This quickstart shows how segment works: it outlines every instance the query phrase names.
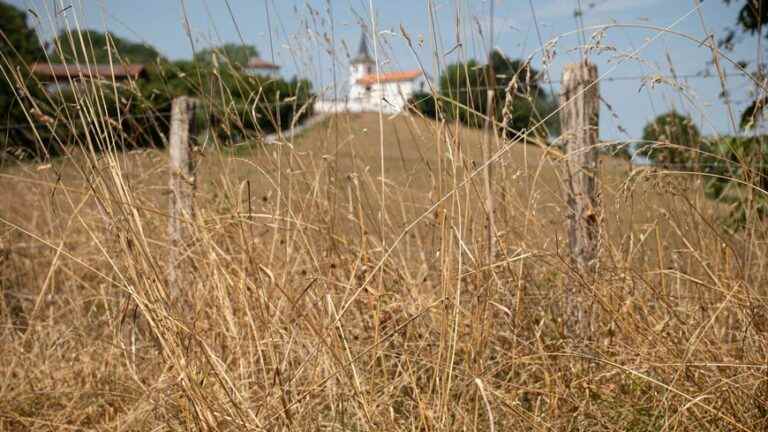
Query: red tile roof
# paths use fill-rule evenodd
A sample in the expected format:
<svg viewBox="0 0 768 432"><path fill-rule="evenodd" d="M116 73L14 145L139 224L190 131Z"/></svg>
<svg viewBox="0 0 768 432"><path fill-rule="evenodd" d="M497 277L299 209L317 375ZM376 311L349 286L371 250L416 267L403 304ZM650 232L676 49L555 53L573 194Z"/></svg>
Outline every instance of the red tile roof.
<svg viewBox="0 0 768 432"><path fill-rule="evenodd" d="M136 78L146 71L144 65L139 64L117 65L107 65L101 64L97 65L69 64L60 64L34 63L31 67L32 72L41 77L67 79L69 75L74 78L82 76L96 78L114 78L118 79L131 78Z"/></svg>
<svg viewBox="0 0 768 432"><path fill-rule="evenodd" d="M253 69L270 69L275 70L280 69L280 66L271 63L257 57L253 57L249 59L246 68Z"/></svg>
<svg viewBox="0 0 768 432"><path fill-rule="evenodd" d="M416 79L423 74L420 70L411 70L409 71L403 71L384 73L378 75L374 74L364 76L356 82L363 85L371 85L379 82L383 83L409 81Z"/></svg>

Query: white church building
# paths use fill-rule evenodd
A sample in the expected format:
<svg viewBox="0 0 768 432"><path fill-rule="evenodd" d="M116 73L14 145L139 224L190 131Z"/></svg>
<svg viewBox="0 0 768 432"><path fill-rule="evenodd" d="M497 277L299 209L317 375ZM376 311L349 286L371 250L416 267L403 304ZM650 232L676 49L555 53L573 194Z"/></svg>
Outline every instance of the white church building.
<svg viewBox="0 0 768 432"><path fill-rule="evenodd" d="M423 73L419 70L412 70L381 73L376 74L376 64L370 54L364 33L361 38L357 55L350 61L350 69L349 96L344 100L317 100L314 108L316 112L382 112L390 114L401 112L406 106L408 100L415 91L422 90L424 85Z"/></svg>

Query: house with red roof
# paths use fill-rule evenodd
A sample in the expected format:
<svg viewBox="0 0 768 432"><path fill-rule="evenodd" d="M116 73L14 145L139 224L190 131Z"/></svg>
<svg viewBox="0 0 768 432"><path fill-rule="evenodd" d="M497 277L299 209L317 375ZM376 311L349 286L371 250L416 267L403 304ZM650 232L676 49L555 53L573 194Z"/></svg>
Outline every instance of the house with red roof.
<svg viewBox="0 0 768 432"><path fill-rule="evenodd" d="M410 97L424 85L424 75L421 70L413 70L382 72L376 73L376 61L371 57L364 33L362 34L357 54L350 62L350 78L348 99L344 101L318 101L315 106L315 111L326 112L335 112L346 111L351 112L382 111L386 113L395 113L403 111Z"/></svg>
<svg viewBox="0 0 768 432"><path fill-rule="evenodd" d="M110 83L131 81L144 78L148 75L143 64L115 64L111 65L105 64L67 64L33 63L30 70L44 85L47 91L53 93L94 80Z"/></svg>
<svg viewBox="0 0 768 432"><path fill-rule="evenodd" d="M265 76L275 78L279 77L280 66L277 65L257 57L251 57L244 67L245 73L252 76Z"/></svg>

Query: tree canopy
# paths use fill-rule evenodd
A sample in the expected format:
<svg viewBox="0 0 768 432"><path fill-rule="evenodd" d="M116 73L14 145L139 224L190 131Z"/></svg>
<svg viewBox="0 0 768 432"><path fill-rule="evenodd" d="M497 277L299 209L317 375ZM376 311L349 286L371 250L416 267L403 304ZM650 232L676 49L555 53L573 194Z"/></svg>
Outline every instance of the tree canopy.
<svg viewBox="0 0 768 432"><path fill-rule="evenodd" d="M733 49L736 42L738 33L748 34L753 36L762 37L764 36L764 28L768 20L768 0L722 0L728 5L741 4L737 17L736 28L728 30L725 35L720 41L720 45L727 49ZM755 125L759 117L763 112L768 103L764 94L761 94L753 100L741 115L741 127L745 129L750 129ZM746 62L742 62L745 66L750 63Z"/></svg>
<svg viewBox="0 0 768 432"><path fill-rule="evenodd" d="M16 59L17 55L25 61L32 61L39 60L43 57L43 52L38 39L33 29L29 28L27 24L27 14L23 11L0 0L0 34L0 52L10 60Z"/></svg>
<svg viewBox="0 0 768 432"><path fill-rule="evenodd" d="M0 70L4 70L13 82L13 86L4 76L0 76L0 125L15 125L27 123L24 108L20 103L14 90L15 85L30 78L23 68L15 68L16 65L43 60L44 52L34 31L27 25L27 14L23 11L0 0ZM15 149L22 149L26 152L34 152L35 148L31 131L26 128L13 127L5 130L0 134L0 160L11 150L10 145L16 145ZM28 145L18 146L20 142ZM21 71L21 75L17 75L16 71Z"/></svg>
<svg viewBox="0 0 768 432"><path fill-rule="evenodd" d="M26 13L0 0L0 66L11 81L0 76L0 125L14 124L0 134L0 159L9 155L21 157L47 157L60 153L61 147L82 140L92 126L63 121L49 127L40 126L30 129L27 114L32 114L33 122L60 118L60 107L64 104L76 106L79 92L98 91L102 99L104 115L121 122L115 133L115 146L122 148L162 145L168 132L171 100L180 95L205 96L200 120L212 135L228 139L258 136L287 126L312 113L311 83L306 80L288 80L250 76L233 67L216 70L212 65L215 52L218 64L223 64L225 58L232 64L246 64L249 58L258 55L256 48L249 45L230 44L198 52L194 59L172 62L164 59L154 47L93 30L63 32L54 39L49 54L51 62L83 63L87 60L93 63L142 63L146 65L146 76L135 82L114 87L112 82L97 82L96 86L64 88L54 93L44 93L43 83L33 79L31 72L22 65L47 60L34 31L28 27ZM226 88L221 94L211 95L211 89ZM25 88L25 92L17 94L14 88ZM34 111L27 104L35 103Z"/></svg>
<svg viewBox="0 0 768 432"><path fill-rule="evenodd" d="M250 58L260 56L257 48L252 45L242 44L228 43L221 46L203 49L197 52L193 57L194 61L206 64L213 64L213 56L217 55L217 62L222 63L226 60L231 63L242 66L246 65Z"/></svg>
<svg viewBox="0 0 768 432"><path fill-rule="evenodd" d="M95 63L109 63L111 58L113 63L119 63L123 61L130 63L152 63L164 58L152 45L134 42L109 33L105 33L94 30L83 30L78 32L62 32L55 39L57 48L51 53L52 62L60 60L70 63L83 63L86 57L81 47L81 38L86 47L88 60Z"/></svg>
<svg viewBox="0 0 768 432"><path fill-rule="evenodd" d="M723 0L728 5L739 3L743 3L739 11L737 19L737 24L745 31L747 31L753 34L761 32L762 26L766 24L768 19L768 0Z"/></svg>
<svg viewBox="0 0 768 432"><path fill-rule="evenodd" d="M701 143L701 137L698 129L690 118L674 111L671 111L660 115L645 126L643 133L644 142L637 153L647 157L656 163L664 165L671 165L686 164L692 160L694 151Z"/></svg>
<svg viewBox="0 0 768 432"><path fill-rule="evenodd" d="M522 60L510 58L495 50L491 55L489 64L494 76L494 83L490 84L491 76L488 65L483 65L474 60L448 65L439 79L439 87L441 95L450 101L442 104L444 114L449 117L456 117L466 124L477 127L482 125L487 112L488 88L492 86L496 89L493 107L493 116L496 121L509 120L506 126L516 131L529 128L554 110L556 104L553 97L541 87L539 72ZM506 89L514 93L509 95L512 102L511 106L505 107L507 96Z"/></svg>

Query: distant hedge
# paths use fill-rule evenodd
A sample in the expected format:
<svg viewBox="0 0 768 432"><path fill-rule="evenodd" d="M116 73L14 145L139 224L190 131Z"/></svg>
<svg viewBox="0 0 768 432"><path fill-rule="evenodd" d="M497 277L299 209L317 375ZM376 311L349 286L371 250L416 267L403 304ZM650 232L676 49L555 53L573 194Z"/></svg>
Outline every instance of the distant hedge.
<svg viewBox="0 0 768 432"><path fill-rule="evenodd" d="M173 63L165 62L148 66L146 77L132 82L123 82L115 86L109 82L83 84L51 94L46 94L39 82L30 82L28 86L34 97L22 106L17 104L23 127L13 129L13 138L6 143L7 153L19 156L43 158L60 154L65 146L88 143L120 149L164 146L170 127L170 102L176 97L184 95L195 97L199 100L199 127L226 142L236 139L254 138L290 126L294 120L299 121L312 113L311 82L304 80L286 80L246 75L233 68L215 69L209 65L183 61ZM22 113L36 107L32 121L38 124L33 131ZM104 137L97 140L86 140L88 134Z"/></svg>
<svg viewBox="0 0 768 432"><path fill-rule="evenodd" d="M34 30L29 27L26 12L1 0L0 1L0 69L0 162L8 158L45 158L60 154L68 147L79 145L123 149L164 145L170 128L170 108L173 98L184 95L200 100L199 123L210 135L228 142L237 139L253 138L286 127L312 113L312 90L310 81L294 79L289 81L267 77L249 76L241 69L243 61L210 62L207 55L200 55L197 61L168 62L154 47L92 30L59 33L53 40L48 55L53 63L118 63L122 61L145 64L146 74L136 81L113 84L111 79L78 83L51 92L31 73L30 64L48 60ZM257 54L255 47L234 51L245 55ZM80 40L85 42L88 52L83 52ZM232 51L233 46L225 46L223 51Z"/></svg>
<svg viewBox="0 0 768 432"><path fill-rule="evenodd" d="M437 104L435 96L430 93L424 92L416 92L411 96L407 102L407 108L412 111L420 113L429 118L437 118Z"/></svg>

